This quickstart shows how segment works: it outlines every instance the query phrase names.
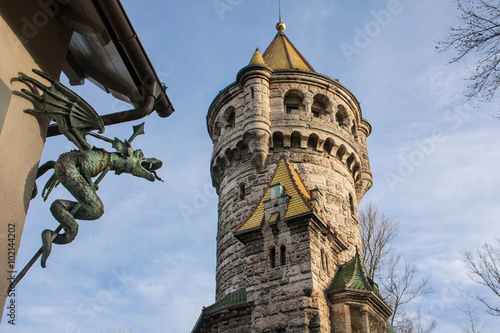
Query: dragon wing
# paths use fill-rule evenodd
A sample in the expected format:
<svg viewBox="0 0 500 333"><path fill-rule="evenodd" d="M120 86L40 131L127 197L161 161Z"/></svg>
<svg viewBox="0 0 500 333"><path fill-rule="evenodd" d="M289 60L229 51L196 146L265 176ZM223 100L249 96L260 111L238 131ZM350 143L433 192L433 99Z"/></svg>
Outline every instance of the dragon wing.
<svg viewBox="0 0 500 333"><path fill-rule="evenodd" d="M85 100L75 93L50 76L33 68L33 72L51 83L50 87L45 85L33 78L21 73L19 75L19 81L26 83L30 83L42 90L43 94L39 95L25 89L21 90L24 94L33 98L38 101L43 105L42 109L37 110L33 109L28 109L24 111L34 115L44 115L52 118L58 124L59 130L62 133L82 151L91 149L91 145L86 140L87 133L97 129L100 134L104 132L105 126L101 118L97 113Z"/></svg>

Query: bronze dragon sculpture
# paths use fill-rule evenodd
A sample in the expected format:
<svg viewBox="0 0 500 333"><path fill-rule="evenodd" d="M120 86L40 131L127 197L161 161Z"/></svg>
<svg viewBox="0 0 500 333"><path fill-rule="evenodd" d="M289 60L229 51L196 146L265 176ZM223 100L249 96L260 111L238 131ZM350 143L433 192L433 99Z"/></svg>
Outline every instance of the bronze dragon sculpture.
<svg viewBox="0 0 500 333"><path fill-rule="evenodd" d="M44 115L52 118L58 124L59 130L79 148L61 155L56 162L50 161L40 167L37 174L37 178L50 169L54 168L54 175L49 179L42 192L42 196L46 201L52 189L60 183L68 190L77 201L57 199L52 204L50 208L52 214L64 230L64 233L47 229L42 232L42 251L41 266L45 267L52 248L52 243L59 244L67 244L73 241L77 235L79 226L76 220L97 220L104 214L104 206L96 192L98 188L97 183L92 182L92 178L101 174L100 180L110 170L114 170L115 174L128 173L151 181L160 180L155 171L162 167L162 162L154 158L145 158L142 150L132 150L131 142L138 135L143 133L143 124L134 127L134 133L129 140L122 141L116 138L113 140L98 136L112 143L117 152L109 152L103 149L93 147L85 140L88 133L93 130L98 130L101 134L105 129L103 121L93 108L79 96L56 80L43 72L36 70L32 70L51 84L47 86L35 79L23 74L19 74L19 80L30 86L30 84L44 92L40 95L25 89L20 90L26 95L41 103L42 109L28 109L24 111L33 115ZM33 197L36 196L36 184Z"/></svg>

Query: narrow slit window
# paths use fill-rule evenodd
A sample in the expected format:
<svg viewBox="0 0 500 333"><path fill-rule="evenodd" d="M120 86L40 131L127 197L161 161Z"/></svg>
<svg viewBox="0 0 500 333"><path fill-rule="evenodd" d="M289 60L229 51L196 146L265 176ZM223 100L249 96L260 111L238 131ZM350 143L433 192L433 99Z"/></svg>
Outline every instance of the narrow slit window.
<svg viewBox="0 0 500 333"><path fill-rule="evenodd" d="M245 191L246 190L245 188L245 184L243 183L241 183L239 187L239 198L240 200L244 200L245 198L245 193L246 195Z"/></svg>
<svg viewBox="0 0 500 333"><path fill-rule="evenodd" d="M325 270L326 265L325 264L325 254L323 250L321 250L321 266L322 270Z"/></svg>
<svg viewBox="0 0 500 333"><path fill-rule="evenodd" d="M273 246L270 250L269 255L270 262L271 268L275 268L276 266L276 250Z"/></svg>
<svg viewBox="0 0 500 333"><path fill-rule="evenodd" d="M282 245L280 249L280 265L282 266L286 265L287 260L286 249L285 245Z"/></svg>
<svg viewBox="0 0 500 333"><path fill-rule="evenodd" d="M349 194L349 201L351 213L354 217L355 214L355 208L353 198L351 194Z"/></svg>

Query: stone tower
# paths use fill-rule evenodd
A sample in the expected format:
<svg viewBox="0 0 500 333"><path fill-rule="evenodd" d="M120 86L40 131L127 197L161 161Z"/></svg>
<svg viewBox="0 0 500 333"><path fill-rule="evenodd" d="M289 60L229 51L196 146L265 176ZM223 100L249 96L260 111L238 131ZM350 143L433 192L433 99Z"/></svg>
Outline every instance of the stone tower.
<svg viewBox="0 0 500 333"><path fill-rule="evenodd" d="M212 102L207 115L208 130L214 145L211 166L213 184L219 196L219 216L217 241L216 302L204 310L192 332L385 332L387 319L392 312L378 292L377 286L367 275L358 250L361 244L357 208L359 202L372 184L366 141L372 126L362 117L360 105L354 94L338 81L316 72L286 36L284 22L276 25L278 32L263 55L257 48L248 66L239 71L236 81L221 91Z"/></svg>

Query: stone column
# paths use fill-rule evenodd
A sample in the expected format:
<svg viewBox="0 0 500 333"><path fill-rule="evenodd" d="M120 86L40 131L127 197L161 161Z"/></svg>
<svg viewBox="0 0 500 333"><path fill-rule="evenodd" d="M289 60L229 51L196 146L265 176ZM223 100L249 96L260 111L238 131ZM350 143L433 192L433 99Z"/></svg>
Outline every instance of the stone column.
<svg viewBox="0 0 500 333"><path fill-rule="evenodd" d="M366 333L370 333L369 316L369 312L366 306L364 306L361 310L361 315L360 326L361 332Z"/></svg>
<svg viewBox="0 0 500 333"><path fill-rule="evenodd" d="M335 304L331 307L332 333L352 333L351 326L351 322L350 309L348 305L342 304Z"/></svg>
<svg viewBox="0 0 500 333"><path fill-rule="evenodd" d="M313 97L309 96L307 96L304 98L304 102L307 116L312 114L312 105L314 100Z"/></svg>

